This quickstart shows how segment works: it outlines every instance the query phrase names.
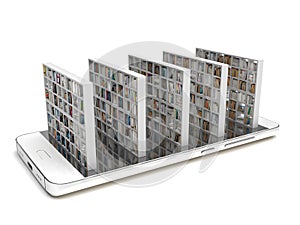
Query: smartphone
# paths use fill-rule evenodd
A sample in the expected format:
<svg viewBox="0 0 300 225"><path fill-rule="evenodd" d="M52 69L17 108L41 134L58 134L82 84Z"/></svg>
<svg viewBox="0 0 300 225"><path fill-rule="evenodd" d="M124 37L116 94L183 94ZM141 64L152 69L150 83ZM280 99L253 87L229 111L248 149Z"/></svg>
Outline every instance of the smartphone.
<svg viewBox="0 0 300 225"><path fill-rule="evenodd" d="M193 148L169 149L169 151L159 151L159 147L148 152L146 156L139 158L135 157L124 149L117 154L113 153L115 149L108 149L104 147L101 152L112 157L102 157L101 153L98 153L97 161L98 165L98 169L94 171L90 171L88 176L84 176L65 158L58 151L50 142L48 136L48 131L30 133L22 135L16 138L17 153L36 179L44 189L48 193L52 196L59 196L74 192L98 185L163 167L181 162L208 154L214 153L276 135L279 129L279 124L265 118L259 117L259 126L255 129L251 130L247 129L240 130L236 129L232 135L223 140ZM108 158L112 161L107 163ZM115 160L119 162L114 164Z"/></svg>

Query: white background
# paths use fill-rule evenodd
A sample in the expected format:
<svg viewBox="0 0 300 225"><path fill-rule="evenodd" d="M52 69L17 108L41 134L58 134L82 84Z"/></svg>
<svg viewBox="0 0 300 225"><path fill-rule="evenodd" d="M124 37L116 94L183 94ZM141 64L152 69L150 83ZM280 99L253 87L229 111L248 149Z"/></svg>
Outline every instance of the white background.
<svg viewBox="0 0 300 225"><path fill-rule="evenodd" d="M297 143L299 122L299 60L300 46L299 23L300 19L297 1L264 1L260 0L244 1L160 1L153 0L149 1L35 1L29 0L25 1L0 1L0 20L1 116L1 171L0 200L1 224L16 224L22 222L29 224L127 224L175 224L299 224L299 181L300 163L299 144ZM181 172L171 179L158 185L142 188L131 188L112 183L60 198L53 198L46 194L16 156L15 137L23 133L46 129L46 115L43 91L41 62L51 62L77 74L83 74L87 69L87 58L92 57L96 58L117 47L134 42L147 40L173 43L192 51L198 47L261 59L265 59L261 99L260 115L281 123L280 134L275 138L242 147L219 155L210 168L203 173L199 173L201 159L192 160ZM138 176L130 179L142 179Z"/></svg>

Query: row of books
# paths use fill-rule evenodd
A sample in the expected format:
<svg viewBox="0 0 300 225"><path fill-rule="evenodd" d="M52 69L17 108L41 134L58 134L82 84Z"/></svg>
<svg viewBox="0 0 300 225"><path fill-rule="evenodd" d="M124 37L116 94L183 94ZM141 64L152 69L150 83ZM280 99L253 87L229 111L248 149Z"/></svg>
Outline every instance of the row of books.
<svg viewBox="0 0 300 225"><path fill-rule="evenodd" d="M83 92L82 85L75 81L70 79L67 77L62 75L61 73L57 72L56 71L46 67L44 67L44 75L61 87L66 89L76 95L81 97L83 96Z"/></svg>

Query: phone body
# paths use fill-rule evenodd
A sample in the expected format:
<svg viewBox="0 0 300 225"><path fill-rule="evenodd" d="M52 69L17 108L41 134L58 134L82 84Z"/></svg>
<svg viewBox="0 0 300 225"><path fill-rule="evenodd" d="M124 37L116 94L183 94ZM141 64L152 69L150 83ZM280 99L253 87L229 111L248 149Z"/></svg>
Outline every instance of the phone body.
<svg viewBox="0 0 300 225"><path fill-rule="evenodd" d="M180 151L164 156L146 160L136 161L133 163L129 163L118 168L109 170L85 177L62 156L50 143L47 138L47 131L30 133L22 135L16 138L17 153L27 167L45 190L52 196L59 196L74 192L91 187L145 172L199 157L209 154L214 153L269 137L276 135L279 130L279 124L261 117L259 119L259 129L252 132L199 147Z"/></svg>

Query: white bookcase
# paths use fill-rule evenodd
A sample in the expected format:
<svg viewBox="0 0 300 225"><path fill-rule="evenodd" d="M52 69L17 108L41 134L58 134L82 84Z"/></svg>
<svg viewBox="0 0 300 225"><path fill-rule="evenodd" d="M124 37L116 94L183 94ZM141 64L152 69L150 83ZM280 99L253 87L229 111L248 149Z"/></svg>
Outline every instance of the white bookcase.
<svg viewBox="0 0 300 225"><path fill-rule="evenodd" d="M148 59L141 57L128 55L129 65L129 69L141 74L145 77L147 77L147 127L148 131L147 140L147 149L152 150L158 146L162 147L165 141L173 142L176 146L184 147L183 148L188 146L189 118L189 99L190 77L190 70L167 63Z"/></svg>
<svg viewBox="0 0 300 225"><path fill-rule="evenodd" d="M96 160L95 137L94 129L90 129L94 126L93 103L93 88L92 83L76 76L52 64L44 64L43 67L46 102L48 123L48 131L50 141L63 156L85 176L89 175L92 170L96 170L97 165Z"/></svg>
<svg viewBox="0 0 300 225"><path fill-rule="evenodd" d="M97 151L104 147L112 150L119 151L120 146L124 146L138 157L144 157L146 154L146 77L127 69L122 69L114 65L98 60L93 60L89 59L89 80L93 83L94 91L94 106L96 133L96 141Z"/></svg>
<svg viewBox="0 0 300 225"><path fill-rule="evenodd" d="M237 56L227 54L198 48L196 50L196 56L202 58L207 59L218 62L225 63L229 65L228 79L227 83L228 87L227 98L227 115L228 123L232 124L235 123L236 125L241 124L247 127L256 128L258 125L259 110L259 106L261 87L262 74L263 66L263 61ZM230 131L235 131L231 129L236 129L236 126L230 126Z"/></svg>
<svg viewBox="0 0 300 225"><path fill-rule="evenodd" d="M163 52L163 61L182 67L186 68L191 70L190 87L190 97L189 101L190 105L189 122L189 143L190 147L195 147L214 142L224 138L226 107L226 84L228 69L228 65L204 59L200 59L196 57L188 57L168 52Z"/></svg>

